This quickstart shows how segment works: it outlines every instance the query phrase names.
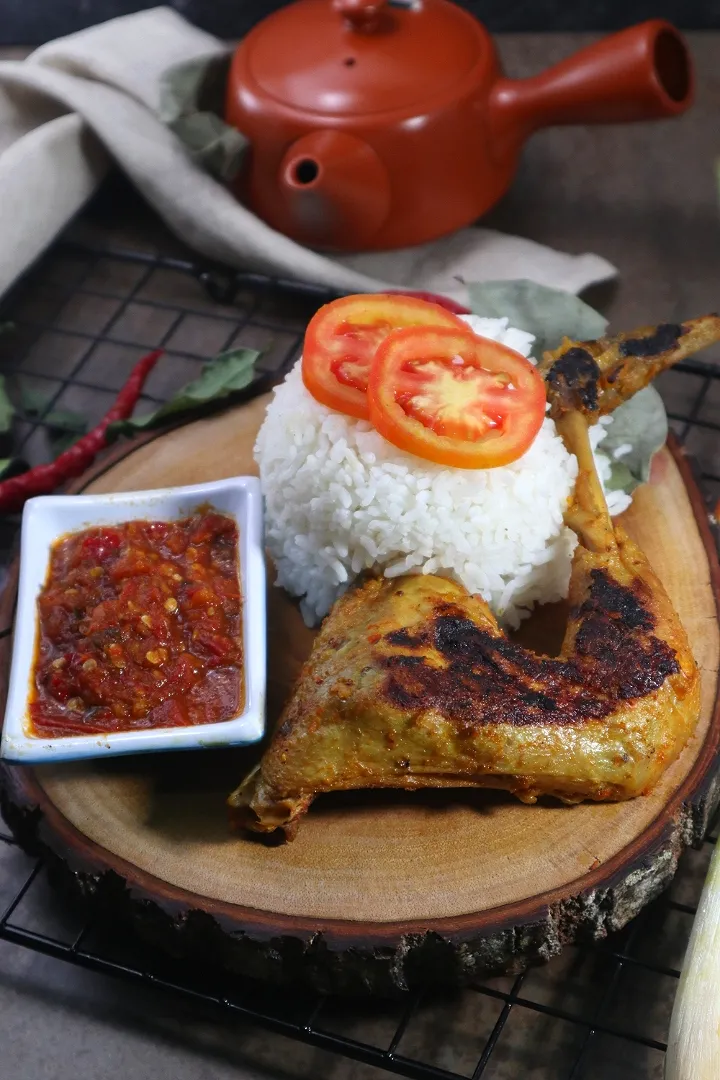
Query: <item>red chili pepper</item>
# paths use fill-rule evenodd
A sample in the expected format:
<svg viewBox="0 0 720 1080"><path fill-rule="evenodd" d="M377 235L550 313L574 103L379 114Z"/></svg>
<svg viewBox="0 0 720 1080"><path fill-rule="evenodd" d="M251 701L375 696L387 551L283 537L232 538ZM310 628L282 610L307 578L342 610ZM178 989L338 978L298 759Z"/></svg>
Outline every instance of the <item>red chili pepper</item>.
<svg viewBox="0 0 720 1080"><path fill-rule="evenodd" d="M109 425L115 421L128 418L133 412L147 377L164 350L158 349L139 359L113 405L96 427L81 438L53 462L33 468L19 476L0 481L0 511L7 512L19 510L28 498L50 493L70 479L80 475L90 466L97 455L106 445L106 432Z"/></svg>

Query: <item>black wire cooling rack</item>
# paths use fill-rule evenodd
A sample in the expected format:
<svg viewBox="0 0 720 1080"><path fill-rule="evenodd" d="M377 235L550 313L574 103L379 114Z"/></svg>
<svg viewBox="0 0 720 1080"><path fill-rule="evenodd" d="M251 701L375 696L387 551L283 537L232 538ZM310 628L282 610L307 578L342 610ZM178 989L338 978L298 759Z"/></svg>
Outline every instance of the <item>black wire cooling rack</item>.
<svg viewBox="0 0 720 1080"><path fill-rule="evenodd" d="M709 837L701 850L686 852L672 888L621 932L594 946L572 946L550 963L520 975L489 979L448 1000L416 995L402 1001L354 1004L308 993L298 996L179 962L138 941L129 928L106 927L90 901L47 891L53 868L24 854L10 835L0 832L0 939L135 984L145 984L220 1015L240 1017L268 1030L395 1074L425 1080L502 1080L529 1076L560 1080L654 1080L661 1077L667 1028L678 975L714 838ZM82 412L90 425L101 416L138 355L161 344L172 362L154 371L143 403L151 408L197 372L203 359L237 343L264 348L263 373L281 373L297 355L308 316L330 295L322 289L194 265L186 259L61 244L2 303L0 321L12 320L13 331L0 336L0 368L19 407L12 451L32 465L51 456L52 414L62 408ZM720 429L720 366L692 360L659 379L675 432L698 460L709 507L720 494L717 434ZM9 554L20 518L0 519L0 547ZM27 385L34 393L34 408L27 408Z"/></svg>

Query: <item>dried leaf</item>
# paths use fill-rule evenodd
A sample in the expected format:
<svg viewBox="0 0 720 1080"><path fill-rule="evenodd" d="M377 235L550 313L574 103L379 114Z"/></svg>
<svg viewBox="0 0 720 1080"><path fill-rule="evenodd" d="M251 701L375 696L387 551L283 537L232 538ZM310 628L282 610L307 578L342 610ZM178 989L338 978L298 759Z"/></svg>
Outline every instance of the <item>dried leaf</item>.
<svg viewBox="0 0 720 1080"><path fill-rule="evenodd" d="M655 453L664 446L668 432L667 416L662 398L654 387L648 386L636 394L613 412L612 422L607 429L607 434L599 449L610 457L612 464L612 476L608 486L612 490L623 489L627 494L649 479L652 459ZM616 460L613 455L615 451L625 445L630 445L632 449Z"/></svg>
<svg viewBox="0 0 720 1080"><path fill-rule="evenodd" d="M210 404L223 401L232 395L247 388L255 376L255 364L261 353L254 349L241 348L223 353L205 365L199 378L188 383L169 401L150 414L115 422L108 428L108 442L122 435L130 435L158 427L180 415L204 409Z"/></svg>
<svg viewBox="0 0 720 1080"><path fill-rule="evenodd" d="M159 92L159 117L183 143L194 161L218 179L227 182L238 174L250 141L235 128L225 123L223 119L225 94L230 60L229 54L205 56L171 66L161 76Z"/></svg>
<svg viewBox="0 0 720 1080"><path fill-rule="evenodd" d="M59 409L52 410L43 416L43 422L55 431L79 434L84 434L87 430L87 420L81 415L70 410Z"/></svg>
<svg viewBox="0 0 720 1080"><path fill-rule="evenodd" d="M474 314L492 318L508 317L509 325L533 334L536 339L532 354L539 360L545 350L556 348L564 336L577 340L591 340L602 335L607 327L607 320L600 314L574 294L523 279L467 284L471 308Z"/></svg>
<svg viewBox="0 0 720 1080"><path fill-rule="evenodd" d="M10 431L15 413L15 409L7 394L4 376L0 375L0 433L5 433Z"/></svg>

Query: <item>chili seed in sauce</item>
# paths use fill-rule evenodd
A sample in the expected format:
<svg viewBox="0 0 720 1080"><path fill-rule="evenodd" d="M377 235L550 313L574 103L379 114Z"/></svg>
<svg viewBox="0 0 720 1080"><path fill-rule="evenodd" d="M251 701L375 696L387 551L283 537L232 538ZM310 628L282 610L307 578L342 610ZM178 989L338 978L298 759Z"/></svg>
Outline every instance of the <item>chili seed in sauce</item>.
<svg viewBox="0 0 720 1080"><path fill-rule="evenodd" d="M39 627L31 714L32 734L43 737L210 723L228 719L239 711L242 693L241 599L239 589L237 555L237 527L232 519L209 509L177 522L134 522L85 530L60 539L52 549L47 580L38 602Z"/></svg>

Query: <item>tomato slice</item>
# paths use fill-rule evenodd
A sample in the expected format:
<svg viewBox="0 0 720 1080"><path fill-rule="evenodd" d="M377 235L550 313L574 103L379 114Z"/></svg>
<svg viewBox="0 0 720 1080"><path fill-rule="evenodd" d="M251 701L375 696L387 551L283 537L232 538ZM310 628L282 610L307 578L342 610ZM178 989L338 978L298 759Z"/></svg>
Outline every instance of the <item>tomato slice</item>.
<svg viewBox="0 0 720 1080"><path fill-rule="evenodd" d="M403 295L379 294L360 294L341 298L320 308L308 324L303 347L302 373L305 386L318 401L333 409L361 419L369 419L367 389L371 362L379 345L392 330L403 327L422 326L438 326L459 330L468 328L458 317L436 304Z"/></svg>
<svg viewBox="0 0 720 1080"><path fill-rule="evenodd" d="M435 463L463 468L488 468L507 464L517 459L528 449L542 425L546 406L545 385L538 371L527 359L500 343L476 336L464 324L462 330L440 327L415 327L392 331L379 346L372 365L368 391L370 419L377 430L393 445Z"/></svg>
<svg viewBox="0 0 720 1080"><path fill-rule="evenodd" d="M424 300L437 305L457 315L468 315L473 313L470 309L456 301L438 294L429 292L412 290L408 291L400 290L389 290L392 295L398 294Z"/></svg>

